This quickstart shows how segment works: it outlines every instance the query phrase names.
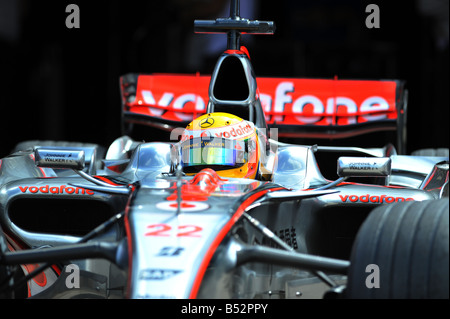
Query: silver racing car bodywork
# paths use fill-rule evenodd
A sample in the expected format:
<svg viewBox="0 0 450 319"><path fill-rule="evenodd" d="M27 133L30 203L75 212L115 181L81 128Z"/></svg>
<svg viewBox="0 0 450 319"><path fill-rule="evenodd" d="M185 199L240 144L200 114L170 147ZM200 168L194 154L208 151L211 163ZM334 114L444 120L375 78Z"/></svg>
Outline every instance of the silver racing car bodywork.
<svg viewBox="0 0 450 319"><path fill-rule="evenodd" d="M239 46L240 33L274 33L274 23L239 18L239 1L232 1L230 18L196 22L197 32L227 32L229 48L219 59L210 81L209 102L205 105L193 94L184 94L174 102L174 109L166 102L173 99L172 93L162 94L159 103L145 85L146 77L137 76L135 86L121 77L124 125L130 133L134 124L143 123L154 127L175 128L177 117L187 120L190 110L187 101L195 102L195 111L204 106L204 112L229 112L253 123L258 133L261 152L261 163L258 175L253 179L220 177L214 170L206 168L192 176L185 175L180 165L178 140L162 141L149 135L150 143L123 134L105 150L98 145L77 143L62 146L46 141L28 143L0 161L0 298L295 298L448 298L448 156L415 156L399 154L391 144L378 148L341 147L284 143L277 140L275 132L269 132L254 73L247 55ZM298 121L332 123L326 130L329 136L341 122L347 125L338 133L342 135L389 127L394 123L400 124L398 141L403 142L403 97L397 81L381 84L389 87L389 98L358 96L362 110L340 118L335 114L328 118L334 105L337 111L338 96L328 99L325 116L314 114L312 120L304 115L274 114L293 133ZM325 177L319 155L332 165L336 178ZM292 110L298 112L304 109L305 95L295 100ZM306 126L301 129L318 134L317 126ZM244 92L244 98L233 99L236 90ZM357 105L348 98L338 98L352 107ZM314 102L320 112L324 105L315 97ZM143 102L155 104L141 108ZM362 87L377 87L372 82ZM157 119L156 113L167 117Z"/></svg>
<svg viewBox="0 0 450 319"><path fill-rule="evenodd" d="M320 172L314 155L320 148L271 142L272 147L277 149L278 161L271 181L262 181L219 177L214 171L204 171L194 176L182 176L174 169L171 157L172 144L157 142L136 144L126 167L120 174L107 169L96 173L108 177L107 182L98 179L97 185L71 170L36 167L37 159L50 151L59 155L58 160L74 153L79 158L75 167L89 169L79 155L87 150L37 148L2 159L1 224L8 241L18 246L38 249L44 252L45 247L64 247L77 244L85 233L117 214L126 212L122 227L116 225L101 237L102 242L119 242L114 255L114 263L93 259L71 261L85 271L106 277L109 285L120 284L121 292L110 295L134 298L232 298L278 297L297 298L304 288L319 283L316 271L326 271L339 283L345 283L351 248L357 231L372 209L382 204L439 199L443 195L444 183L448 182L448 164L441 164L448 159L439 157L385 156L382 149L367 150L380 155L369 157L341 157L338 170L345 176L335 183L324 178ZM383 184L364 184L346 181L347 174L356 175L368 169L374 172L361 175L382 176ZM122 162L125 149L116 149L117 144L126 145L127 136L115 141L108 153L110 166L114 166L112 157L117 157L117 162ZM20 178L9 168L23 166ZM38 297L41 290L37 289L30 294ZM312 297L317 295L304 292L303 297ZM104 288L103 297L110 296ZM429 184L434 184L433 189L426 189ZM318 290L324 294L326 286Z"/></svg>

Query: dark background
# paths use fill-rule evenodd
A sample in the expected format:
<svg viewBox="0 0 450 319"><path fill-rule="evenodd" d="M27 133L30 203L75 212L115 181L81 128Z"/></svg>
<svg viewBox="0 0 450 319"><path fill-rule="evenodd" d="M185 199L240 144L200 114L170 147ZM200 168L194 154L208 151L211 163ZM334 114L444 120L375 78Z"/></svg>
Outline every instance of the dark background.
<svg viewBox="0 0 450 319"><path fill-rule="evenodd" d="M211 73L217 56L199 55L203 50L200 37L212 37L193 34L193 20L220 17L222 2L228 7L228 1L216 0L168 0L164 1L74 0L0 0L0 157L4 156L20 141L30 139L46 139L91 142L107 145L120 135L120 105L119 76L129 72L142 72ZM273 76L326 78L393 79L406 80L409 91L408 118L408 152L425 147L449 147L449 127L448 0L399 0L393 1L333 0L255 0L254 16L241 15L246 18L275 21L277 28L274 36L255 36L242 42L249 50L257 76ZM65 24L66 6L72 2L80 7L80 29L68 29ZM380 7L380 29L368 29L365 24L367 14L364 9L371 2ZM224 41L226 36L212 35Z"/></svg>

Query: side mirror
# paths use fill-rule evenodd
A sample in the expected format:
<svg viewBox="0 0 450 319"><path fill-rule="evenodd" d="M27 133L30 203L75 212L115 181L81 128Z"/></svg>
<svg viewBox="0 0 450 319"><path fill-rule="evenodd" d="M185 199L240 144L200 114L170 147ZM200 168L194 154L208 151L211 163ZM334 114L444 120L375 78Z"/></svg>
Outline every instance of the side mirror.
<svg viewBox="0 0 450 319"><path fill-rule="evenodd" d="M84 179L94 184L95 185L85 184L80 184L68 183L71 185L95 191L99 191L105 193L128 196L132 190L127 186L112 186L109 184L97 179L83 171L85 167L85 152L82 150L72 150L53 148L35 148L35 161L37 166L58 169L70 169L74 171Z"/></svg>
<svg viewBox="0 0 450 319"><path fill-rule="evenodd" d="M374 177L389 176L391 173L391 158L387 157L339 157L337 164L337 172L338 176L343 177Z"/></svg>
<svg viewBox="0 0 450 319"><path fill-rule="evenodd" d="M85 152L82 150L78 151L62 149L52 148L35 148L35 162L38 167L43 167L63 169L71 169L79 171L83 170L85 167Z"/></svg>

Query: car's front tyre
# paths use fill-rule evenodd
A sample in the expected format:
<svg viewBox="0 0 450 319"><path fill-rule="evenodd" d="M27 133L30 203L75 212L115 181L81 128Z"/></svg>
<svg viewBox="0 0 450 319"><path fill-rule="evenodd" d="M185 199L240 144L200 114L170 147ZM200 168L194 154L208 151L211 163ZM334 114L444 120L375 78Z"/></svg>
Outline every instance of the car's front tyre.
<svg viewBox="0 0 450 319"><path fill-rule="evenodd" d="M365 299L369 298L380 299L449 299L449 201L447 197L442 199L419 202L410 202L379 206L370 214L359 230L352 252L346 294L347 298Z"/></svg>

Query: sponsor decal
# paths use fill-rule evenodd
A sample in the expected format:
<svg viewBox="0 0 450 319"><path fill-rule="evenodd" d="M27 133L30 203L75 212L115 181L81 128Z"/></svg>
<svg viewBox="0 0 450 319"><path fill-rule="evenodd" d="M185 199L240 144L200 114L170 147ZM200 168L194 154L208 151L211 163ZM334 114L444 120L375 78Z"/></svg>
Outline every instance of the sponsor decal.
<svg viewBox="0 0 450 319"><path fill-rule="evenodd" d="M145 269L140 272L140 274L139 279L144 280L164 280L172 277L182 272L181 270L163 269Z"/></svg>
<svg viewBox="0 0 450 319"><path fill-rule="evenodd" d="M348 164L350 169L357 170L376 170L377 168L377 164L376 162L372 163L366 162L352 162Z"/></svg>
<svg viewBox="0 0 450 319"><path fill-rule="evenodd" d="M374 203L390 203L408 201L414 201L414 198L407 198L398 196L378 195L374 195L366 194L361 196L355 195L339 195L340 198L342 202L353 202Z"/></svg>
<svg viewBox="0 0 450 319"><path fill-rule="evenodd" d="M199 124L200 127L203 128L207 128L213 125L215 122L214 118L210 117L205 118L207 119L202 120Z"/></svg>
<svg viewBox="0 0 450 319"><path fill-rule="evenodd" d="M180 208L185 212L201 211L209 208L209 205L205 203L199 202L189 201L185 201L183 200L180 205ZM172 211L177 211L178 209L178 205L177 201L169 201L165 202L161 202L156 204L156 207L161 210Z"/></svg>
<svg viewBox="0 0 450 319"><path fill-rule="evenodd" d="M285 122L287 119L282 118L281 115L292 116L288 121L299 124L334 125L347 125L388 118L388 112L394 112L393 116L396 117L396 113L385 97L376 95L368 95L373 92L362 93L352 90L345 86L346 82L335 82L333 87L333 80L322 80L315 88L312 81L304 82L311 88L310 92L318 92L312 94L307 92L301 93L297 91L298 85L302 80L296 81L284 81L272 83L275 86L274 103L272 103L272 96L267 94L261 94L261 103L267 116L273 116L273 118L269 118L269 122L272 120ZM327 90L337 90L339 85L342 85L342 93L347 92L352 94L354 98L347 96L332 96L320 93L317 89Z"/></svg>
<svg viewBox="0 0 450 319"><path fill-rule="evenodd" d="M244 125L238 124L231 126L226 130L216 133L214 133L216 137L224 138L237 137L243 137L248 135L252 133L253 132L252 127L249 122L245 122L245 124Z"/></svg>
<svg viewBox="0 0 450 319"><path fill-rule="evenodd" d="M36 186L19 186L19 190L20 189L22 193L31 193L36 194L34 193L47 194L70 194L91 195L95 195L94 191L86 189L79 187L73 187L64 185L58 186L53 186L45 185L40 187Z"/></svg>
<svg viewBox="0 0 450 319"><path fill-rule="evenodd" d="M70 157L72 157L72 153L56 153L52 152L54 153L44 155L44 160L47 161L51 162L70 163L74 161L74 159Z"/></svg>
<svg viewBox="0 0 450 319"><path fill-rule="evenodd" d="M209 137L226 138L239 139L247 137L251 135L254 131L251 123L242 121L241 123L237 123L226 127L216 128L211 129L207 131L195 130L185 130L181 136L180 142L197 137Z"/></svg>
<svg viewBox="0 0 450 319"><path fill-rule="evenodd" d="M165 246L160 249L156 256L159 257L176 257L181 255L185 249L184 247L172 246Z"/></svg>
<svg viewBox="0 0 450 319"><path fill-rule="evenodd" d="M257 78L260 94L258 95L265 113L268 124L303 125L346 125L397 118L396 99L396 81L367 81L328 79ZM140 75L135 103L128 103L131 112L155 116L170 120L190 120L205 112L210 76L144 75ZM178 88L181 94L167 93L174 87ZM156 107L158 113L153 112Z"/></svg>

